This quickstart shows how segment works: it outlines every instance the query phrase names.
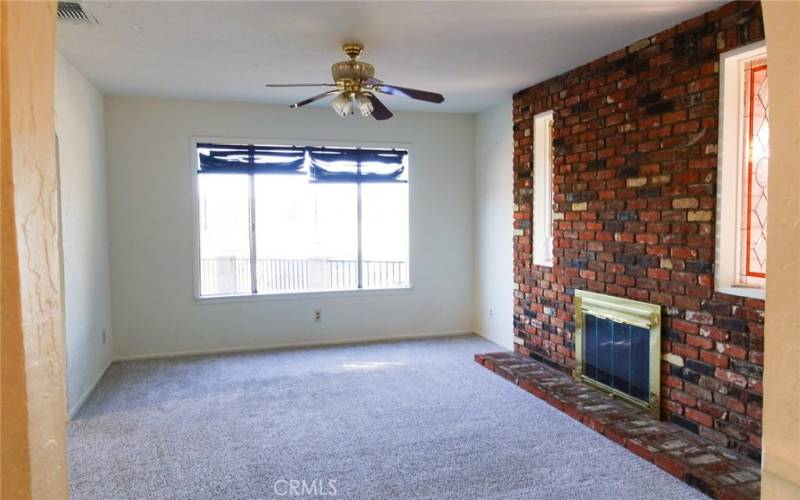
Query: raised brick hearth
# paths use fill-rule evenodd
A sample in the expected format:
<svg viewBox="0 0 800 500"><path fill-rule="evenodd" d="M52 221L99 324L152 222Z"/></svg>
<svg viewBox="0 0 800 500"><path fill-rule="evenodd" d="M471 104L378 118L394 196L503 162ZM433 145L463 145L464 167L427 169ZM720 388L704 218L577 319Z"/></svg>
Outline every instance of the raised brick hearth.
<svg viewBox="0 0 800 500"><path fill-rule="evenodd" d="M478 363L522 388L578 421L598 432L708 495L720 499L752 499L760 497L760 466L751 459L675 425L655 419L646 412L631 405L620 402L588 386L579 384L563 373L548 367L518 353L502 352L476 355L475 359Z"/></svg>
<svg viewBox="0 0 800 500"><path fill-rule="evenodd" d="M662 307L662 417L679 426L759 460L761 435L764 301L720 293L714 289L715 231L719 104L719 54L764 39L761 9L759 2L734 2L695 18L515 94L513 104L514 136L514 329L517 351L569 374L575 369L574 337L574 289L580 289L657 304ZM551 109L554 113L553 133L554 261L552 267L533 265L533 116Z"/></svg>

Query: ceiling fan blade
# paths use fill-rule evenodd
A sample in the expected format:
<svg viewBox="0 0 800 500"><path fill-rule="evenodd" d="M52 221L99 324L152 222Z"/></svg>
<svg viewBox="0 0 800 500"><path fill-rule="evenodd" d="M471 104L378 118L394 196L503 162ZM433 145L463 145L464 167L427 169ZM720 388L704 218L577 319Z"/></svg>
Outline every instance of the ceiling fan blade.
<svg viewBox="0 0 800 500"><path fill-rule="evenodd" d="M337 92L338 92L338 89L334 90L330 90L314 96L306 99L297 103L291 105L290 108L294 109L308 104L328 96Z"/></svg>
<svg viewBox="0 0 800 500"><path fill-rule="evenodd" d="M432 92L396 86L384 84L380 84L376 85L375 89L380 92L390 95L401 96L433 103L440 103L444 101L444 97L440 94Z"/></svg>
<svg viewBox="0 0 800 500"><path fill-rule="evenodd" d="M392 117L393 113L373 94L369 93L365 93L373 106L373 110L371 114L374 119L378 120L386 120Z"/></svg>
<svg viewBox="0 0 800 500"><path fill-rule="evenodd" d="M301 84L265 84L266 87L276 88L291 87L322 87L326 86L335 87L337 84L325 83L305 83Z"/></svg>

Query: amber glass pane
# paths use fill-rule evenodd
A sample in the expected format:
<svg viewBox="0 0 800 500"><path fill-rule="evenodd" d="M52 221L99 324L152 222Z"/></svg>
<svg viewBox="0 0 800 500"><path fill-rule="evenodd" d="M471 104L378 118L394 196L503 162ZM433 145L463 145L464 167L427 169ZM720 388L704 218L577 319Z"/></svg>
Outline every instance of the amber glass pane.
<svg viewBox="0 0 800 500"><path fill-rule="evenodd" d="M763 284L763 280L766 276L767 249L767 220L769 149L769 133L767 67L764 60L752 62L745 66L745 95L743 123L745 138L742 171L742 183L740 263L739 278L743 284Z"/></svg>

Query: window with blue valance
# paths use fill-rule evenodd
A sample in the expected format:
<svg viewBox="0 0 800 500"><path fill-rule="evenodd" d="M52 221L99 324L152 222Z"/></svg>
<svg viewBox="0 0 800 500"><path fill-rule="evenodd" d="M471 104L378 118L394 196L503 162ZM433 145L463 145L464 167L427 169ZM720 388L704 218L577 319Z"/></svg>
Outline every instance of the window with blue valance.
<svg viewBox="0 0 800 500"><path fill-rule="evenodd" d="M392 149L213 143L200 141L196 146L196 176L194 180L197 198L197 296L202 297L372 289L408 288L409 284L409 151Z"/></svg>
<svg viewBox="0 0 800 500"><path fill-rule="evenodd" d="M310 182L319 183L341 182L346 183L367 183L406 182L406 159L408 152L404 150L387 149L339 148L253 145L235 145L201 143L197 145L198 155L198 174L208 173L306 175Z"/></svg>

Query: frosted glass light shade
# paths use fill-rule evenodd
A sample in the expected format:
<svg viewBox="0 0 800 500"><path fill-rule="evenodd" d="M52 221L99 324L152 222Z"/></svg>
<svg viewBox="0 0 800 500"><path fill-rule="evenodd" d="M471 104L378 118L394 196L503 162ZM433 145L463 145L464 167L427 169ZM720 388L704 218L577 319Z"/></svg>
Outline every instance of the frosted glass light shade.
<svg viewBox="0 0 800 500"><path fill-rule="evenodd" d="M373 111L374 107L372 103L366 94L359 94L356 98L356 103L360 112L362 116L366 117L371 115Z"/></svg>
<svg viewBox="0 0 800 500"><path fill-rule="evenodd" d="M332 100L331 105L332 109L340 116L344 117L353 113L353 104L352 99L350 95L346 93L342 93Z"/></svg>

